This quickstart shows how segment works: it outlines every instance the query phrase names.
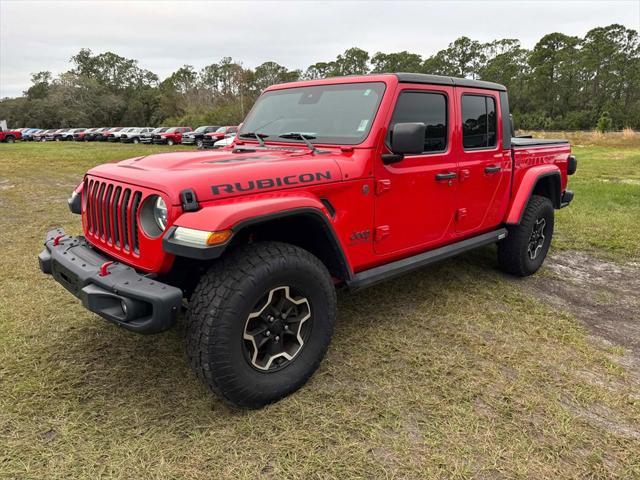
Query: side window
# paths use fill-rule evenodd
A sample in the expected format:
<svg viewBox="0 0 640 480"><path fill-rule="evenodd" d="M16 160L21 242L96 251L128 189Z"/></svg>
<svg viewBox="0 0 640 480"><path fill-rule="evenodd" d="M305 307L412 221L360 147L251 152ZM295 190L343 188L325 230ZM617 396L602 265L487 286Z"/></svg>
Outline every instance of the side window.
<svg viewBox="0 0 640 480"><path fill-rule="evenodd" d="M447 146L447 134L448 130L447 119L447 100L445 94L424 92L407 91L401 93L398 99L389 128L388 140L391 139L393 128L397 123L424 123L426 127L425 135L424 152L437 152L444 151Z"/></svg>
<svg viewBox="0 0 640 480"><path fill-rule="evenodd" d="M462 95L463 146L465 149L484 148L495 147L497 138L496 131L496 109L495 100L493 97L477 95Z"/></svg>

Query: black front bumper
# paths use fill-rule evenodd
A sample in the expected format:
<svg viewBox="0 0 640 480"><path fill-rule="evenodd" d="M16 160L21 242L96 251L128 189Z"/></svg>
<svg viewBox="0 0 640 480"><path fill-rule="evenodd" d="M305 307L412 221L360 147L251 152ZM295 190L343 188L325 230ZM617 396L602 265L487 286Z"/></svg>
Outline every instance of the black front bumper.
<svg viewBox="0 0 640 480"><path fill-rule="evenodd" d="M570 204L574 197L574 192L570 190L566 190L562 193L561 204L560 208L564 208Z"/></svg>
<svg viewBox="0 0 640 480"><path fill-rule="evenodd" d="M94 249L82 236L76 237L67 236L62 229L55 229L48 232L45 239L45 247L38 257L40 269L45 273L49 274L80 300L86 308L108 320L134 332L147 334L160 332L172 327L182 304L182 290L160 282L136 272L132 267L116 262L105 268L105 263L113 261Z"/></svg>

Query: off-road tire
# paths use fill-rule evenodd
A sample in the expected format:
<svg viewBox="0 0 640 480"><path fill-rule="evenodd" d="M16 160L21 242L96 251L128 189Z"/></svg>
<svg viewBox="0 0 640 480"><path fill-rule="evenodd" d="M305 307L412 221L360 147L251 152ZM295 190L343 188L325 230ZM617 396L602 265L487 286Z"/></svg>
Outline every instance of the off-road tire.
<svg viewBox="0 0 640 480"><path fill-rule="evenodd" d="M214 264L200 280L190 300L187 316L187 352L191 366L201 381L215 393L233 405L248 408L258 408L281 399L302 387L318 367L330 343L336 314L336 293L330 274L320 260L304 249L281 242L259 242L238 248ZM267 372L256 370L246 355L243 337L249 316L254 311L256 304L268 292L279 286L290 286L303 293L309 302L312 315L311 327L304 345L292 360L281 369Z"/></svg>
<svg viewBox="0 0 640 480"><path fill-rule="evenodd" d="M547 254L551 243L554 227L554 208L549 198L536 195L532 195L521 218L521 222L517 225L507 226L508 234L506 238L498 243L498 261L501 269L508 273L521 277L532 275L540 268ZM544 239L540 249L534 259L531 258L528 250L534 227L544 218Z"/></svg>

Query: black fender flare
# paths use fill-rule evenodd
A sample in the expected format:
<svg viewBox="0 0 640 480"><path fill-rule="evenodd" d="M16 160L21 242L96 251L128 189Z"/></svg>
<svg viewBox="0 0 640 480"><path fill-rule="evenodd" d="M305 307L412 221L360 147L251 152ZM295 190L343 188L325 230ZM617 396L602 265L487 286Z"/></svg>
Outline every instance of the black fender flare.
<svg viewBox="0 0 640 480"><path fill-rule="evenodd" d="M353 272L347 259L345 252L329 219L320 209L309 207L301 207L276 212L245 219L235 224L231 229L233 233L230 239L223 244L207 247L198 247L178 242L172 236L177 227L173 226L169 228L163 237L163 250L176 256L202 260L213 260L219 258L231 247L235 245L234 240L238 239L242 234L253 228L283 219L302 218L315 222L322 230L328 242L335 260L337 269L341 279L348 283L353 277ZM326 264L327 259L321 259Z"/></svg>

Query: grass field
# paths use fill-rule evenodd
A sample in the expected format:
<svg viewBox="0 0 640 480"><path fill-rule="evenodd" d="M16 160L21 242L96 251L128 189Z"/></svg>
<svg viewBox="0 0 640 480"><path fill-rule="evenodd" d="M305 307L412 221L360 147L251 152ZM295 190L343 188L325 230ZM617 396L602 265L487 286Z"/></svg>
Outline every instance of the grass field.
<svg viewBox="0 0 640 480"><path fill-rule="evenodd" d="M319 371L300 392L260 411L233 410L206 392L191 373L185 359L183 323L164 335L145 337L124 332L83 309L64 289L38 271L36 259L45 231L60 224L70 233L80 233L78 218L67 211L66 198L88 168L95 164L161 151L169 147L61 143L0 145L0 335L0 478L324 478L485 478L640 478L640 302L640 138L573 138L580 168L570 182L577 195L572 206L559 212L553 252L542 271L530 279L515 280L496 271L494 247L486 248L356 294L341 294L334 341Z"/></svg>

